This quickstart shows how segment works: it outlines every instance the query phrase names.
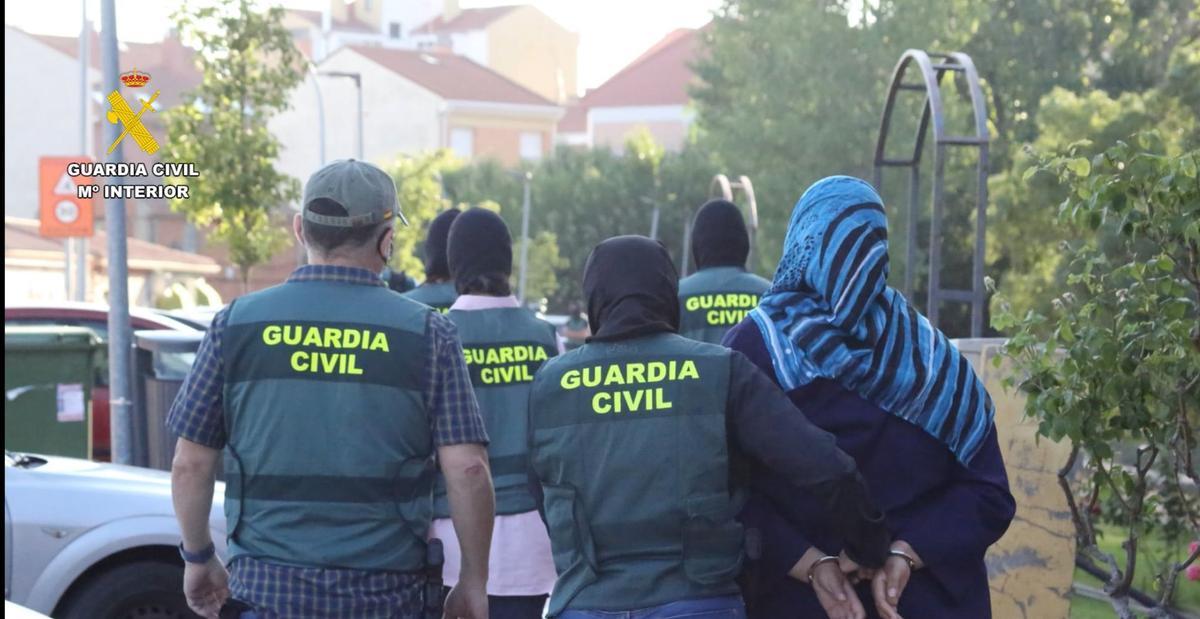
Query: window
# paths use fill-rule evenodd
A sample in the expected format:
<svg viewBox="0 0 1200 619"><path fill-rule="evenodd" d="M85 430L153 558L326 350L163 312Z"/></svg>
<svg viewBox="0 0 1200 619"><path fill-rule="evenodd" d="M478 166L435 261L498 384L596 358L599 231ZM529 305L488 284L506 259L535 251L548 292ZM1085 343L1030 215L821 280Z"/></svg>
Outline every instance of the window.
<svg viewBox="0 0 1200 619"><path fill-rule="evenodd" d="M389 25L389 37L394 39L398 39L402 37L401 23L397 22L391 22Z"/></svg>
<svg viewBox="0 0 1200 619"><path fill-rule="evenodd" d="M473 145L474 137L473 130L469 128L452 128L450 135L450 148L458 157L465 158L469 158L473 156Z"/></svg>
<svg viewBox="0 0 1200 619"><path fill-rule="evenodd" d="M541 132L521 132L519 139L519 151L521 159L528 160L541 160L543 153L543 141Z"/></svg>

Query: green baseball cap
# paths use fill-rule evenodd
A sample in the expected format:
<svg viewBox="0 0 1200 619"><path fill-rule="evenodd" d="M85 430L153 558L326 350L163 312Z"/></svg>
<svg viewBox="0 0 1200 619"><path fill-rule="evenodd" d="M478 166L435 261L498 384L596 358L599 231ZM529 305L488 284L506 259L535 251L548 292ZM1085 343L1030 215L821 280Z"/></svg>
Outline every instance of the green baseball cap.
<svg viewBox="0 0 1200 619"><path fill-rule="evenodd" d="M353 159L342 159L329 163L311 176L304 188L302 216L305 220L318 224L336 227L357 227L374 225L397 216L406 227L409 223L400 210L395 185L390 175L375 165ZM310 210L309 205L317 199L326 199L334 201L346 210L348 216L336 216L317 213Z"/></svg>

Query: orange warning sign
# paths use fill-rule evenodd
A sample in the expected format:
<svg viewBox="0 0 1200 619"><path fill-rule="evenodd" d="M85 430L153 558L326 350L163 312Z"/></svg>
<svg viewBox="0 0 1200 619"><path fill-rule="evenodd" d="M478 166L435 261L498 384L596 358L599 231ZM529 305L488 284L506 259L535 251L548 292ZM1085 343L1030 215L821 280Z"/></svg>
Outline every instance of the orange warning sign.
<svg viewBox="0 0 1200 619"><path fill-rule="evenodd" d="M91 237L94 231L93 198L78 198L76 180L68 174L68 164L92 161L87 157L40 157L39 162L39 190L40 202L39 206L40 234L45 237Z"/></svg>

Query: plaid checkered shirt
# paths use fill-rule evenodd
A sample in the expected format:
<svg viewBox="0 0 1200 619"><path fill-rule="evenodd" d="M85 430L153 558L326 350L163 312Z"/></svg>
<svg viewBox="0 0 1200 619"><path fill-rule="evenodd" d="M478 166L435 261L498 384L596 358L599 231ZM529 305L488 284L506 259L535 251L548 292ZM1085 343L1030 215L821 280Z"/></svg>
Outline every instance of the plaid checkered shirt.
<svg viewBox="0 0 1200 619"><path fill-rule="evenodd" d="M242 556L229 565L232 596L253 605L261 617L415 617L421 613L424 578L419 574L288 566ZM427 320L427 359L423 390L435 446L469 443L486 443L488 439L472 388L455 326L445 317L431 311ZM217 313L202 342L193 365L169 411L166 423L169 430L181 438L219 450L226 444L223 403L224 375L221 339L228 320L228 307ZM364 285L385 285L377 275L363 269L326 265L308 265L295 270L286 282L325 281Z"/></svg>

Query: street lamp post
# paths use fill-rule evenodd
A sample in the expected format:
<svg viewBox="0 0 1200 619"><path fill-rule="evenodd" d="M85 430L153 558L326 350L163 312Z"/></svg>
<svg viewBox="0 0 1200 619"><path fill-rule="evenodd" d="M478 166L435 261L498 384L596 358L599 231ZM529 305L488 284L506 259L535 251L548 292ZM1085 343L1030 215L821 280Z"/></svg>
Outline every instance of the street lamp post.
<svg viewBox="0 0 1200 619"><path fill-rule="evenodd" d="M532 177L532 172L525 171L523 175L523 186L522 239L518 290L520 303L524 306L526 302L527 267L529 244L529 237L531 190L530 184Z"/></svg>
<svg viewBox="0 0 1200 619"><path fill-rule="evenodd" d="M358 157L359 161L364 159L363 95L361 74L356 72L332 71L327 71L319 74L331 77L339 77L351 79L354 81L356 87L358 115L357 135Z"/></svg>
<svg viewBox="0 0 1200 619"><path fill-rule="evenodd" d="M318 146L319 154L319 167L323 168L326 162L326 148L325 121L322 92L319 83L319 76L313 63L309 61L308 66L308 71L313 81L317 102L318 132L319 142Z"/></svg>

